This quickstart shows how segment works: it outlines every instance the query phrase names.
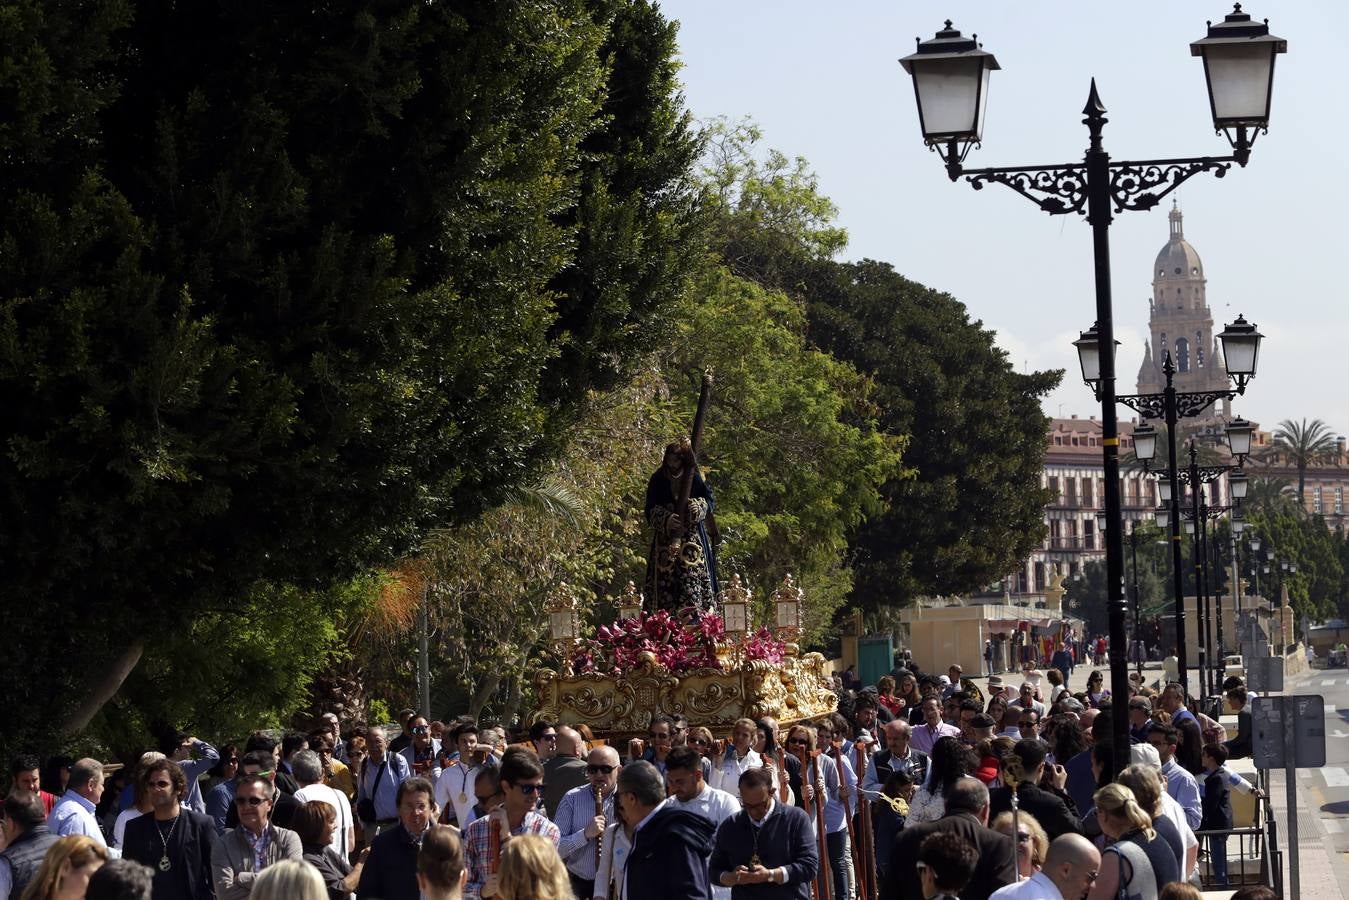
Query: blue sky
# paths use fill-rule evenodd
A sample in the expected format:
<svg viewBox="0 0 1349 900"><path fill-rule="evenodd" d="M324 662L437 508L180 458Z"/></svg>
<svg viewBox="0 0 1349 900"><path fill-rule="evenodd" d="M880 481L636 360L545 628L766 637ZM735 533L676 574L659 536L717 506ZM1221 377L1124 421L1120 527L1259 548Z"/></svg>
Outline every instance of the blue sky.
<svg viewBox="0 0 1349 900"><path fill-rule="evenodd" d="M764 129L765 145L808 159L851 236L845 258L881 258L912 279L953 294L994 331L1017 369L1068 368L1063 386L1044 402L1049 415L1100 413L1080 379L1071 341L1095 319L1090 229L1080 216L1049 216L1015 193L994 184L981 191L947 180L938 158L921 145L911 83L896 60L939 29L947 16L967 35L974 32L1003 67L992 75L983 147L972 151L967 166L1050 164L1081 160L1087 138L1080 114L1093 76L1109 115L1104 144L1115 160L1226 154L1227 141L1213 133L1201 63L1187 46L1231 10L1231 3L1147 0L1130 3L971 0L810 3L787 0L670 0L661 8L679 23L686 99L696 117L751 117ZM1349 355L1349 312L1344 267L1349 199L1349 82L1341 63L1349 38L1349 4L1330 2L1261 0L1243 7L1290 44L1278 61L1270 132L1257 140L1250 164L1219 179L1203 173L1178 190L1187 238L1203 259L1216 331L1241 312L1266 335L1259 374L1235 409L1268 429L1284 418L1322 418L1338 433L1349 433L1344 359ZM1166 202L1153 211L1120 213L1111 229L1114 305L1121 392L1132 392L1145 338L1152 261L1167 240Z"/></svg>

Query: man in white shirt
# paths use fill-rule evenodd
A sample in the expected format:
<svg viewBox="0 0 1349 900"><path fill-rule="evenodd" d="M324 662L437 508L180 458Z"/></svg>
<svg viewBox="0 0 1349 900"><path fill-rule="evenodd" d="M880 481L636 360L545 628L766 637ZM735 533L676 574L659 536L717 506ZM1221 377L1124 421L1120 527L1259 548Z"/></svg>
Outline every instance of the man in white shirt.
<svg viewBox="0 0 1349 900"><path fill-rule="evenodd" d="M310 750L302 750L293 755L290 763L293 775L299 787L294 796L298 802L324 802L334 808L335 820L330 846L344 859L355 849L355 827L350 803L342 793L324 784L322 764L318 754Z"/></svg>
<svg viewBox="0 0 1349 900"><path fill-rule="evenodd" d="M1187 823L1192 829L1199 828L1202 817L1201 800L1197 783L1193 775L1180 766L1175 758L1179 740L1179 734L1175 727L1154 722L1149 728L1148 741L1157 751L1161 762L1161 773L1165 781L1167 792L1184 810Z"/></svg>
<svg viewBox="0 0 1349 900"><path fill-rule="evenodd" d="M1099 873L1101 858L1098 849L1083 836L1071 833L1062 835L1050 843L1042 869L1027 880L1002 887L991 895L990 900L1066 900L1084 897Z"/></svg>
<svg viewBox="0 0 1349 900"><path fill-rule="evenodd" d="M703 779L700 759L696 751L686 747L673 749L666 758L666 784L671 793L667 805L693 812L708 820L716 827L742 809L739 801L729 793L710 787ZM729 900L732 891L729 887L714 883L712 889L715 900Z"/></svg>
<svg viewBox="0 0 1349 900"><path fill-rule="evenodd" d="M441 811L441 823L456 823L462 831L474 818L472 810L475 802L474 786L476 778L488 760L492 758L489 746L478 743L479 730L476 724L469 722L460 725L450 733L457 746L458 754L457 761L443 768L435 783L435 803Z"/></svg>
<svg viewBox="0 0 1349 900"><path fill-rule="evenodd" d="M47 818L50 832L58 836L79 835L88 836L101 846L106 847L106 841L96 819L95 810L102 797L104 786L103 766L100 762L91 758L85 758L76 762L72 767L66 791Z"/></svg>

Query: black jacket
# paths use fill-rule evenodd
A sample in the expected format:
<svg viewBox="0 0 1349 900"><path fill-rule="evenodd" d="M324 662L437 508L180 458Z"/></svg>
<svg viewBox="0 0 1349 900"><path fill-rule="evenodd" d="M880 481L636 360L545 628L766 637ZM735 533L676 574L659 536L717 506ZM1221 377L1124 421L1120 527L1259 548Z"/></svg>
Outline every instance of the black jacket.
<svg viewBox="0 0 1349 900"><path fill-rule="evenodd" d="M1019 807L1021 811L1031 814L1040 823L1051 841L1063 834L1069 833L1082 834L1078 818L1071 813L1063 799L1031 783L1023 783L1018 790ZM990 821L998 815L1011 809L1011 787L1000 787L990 790Z"/></svg>
<svg viewBox="0 0 1349 900"><path fill-rule="evenodd" d="M416 875L419 844L401 823L388 829L374 838L358 884L356 895L359 900L419 900L420 894Z"/></svg>
<svg viewBox="0 0 1349 900"><path fill-rule="evenodd" d="M711 822L694 813L682 809L663 808L635 833L626 868L627 888L624 896L646 900L712 900L708 871L708 861L711 854L715 827Z"/></svg>
<svg viewBox="0 0 1349 900"><path fill-rule="evenodd" d="M58 836L51 833L45 824L40 824L17 836L13 842L0 853L0 866L9 866L11 887L9 896L17 900L38 872L48 850L58 840Z"/></svg>
<svg viewBox="0 0 1349 900"><path fill-rule="evenodd" d="M954 832L970 843L978 851L979 860L968 884L960 893L961 900L986 900L997 889L1015 881L1015 845L1011 837L985 827L974 814L961 812L950 815L936 821L906 826L896 840L890 859L890 867L880 893L880 900L922 900L922 891L916 865L919 845L924 837L935 832Z"/></svg>
<svg viewBox="0 0 1349 900"><path fill-rule="evenodd" d="M1233 814L1230 802L1229 789L1225 770L1218 770L1205 775L1203 782L1203 794L1201 802L1202 817L1199 830L1216 830L1231 829L1233 825Z"/></svg>
<svg viewBox="0 0 1349 900"><path fill-rule="evenodd" d="M1203 771L1202 752L1202 733L1198 722L1192 712L1185 710L1172 717L1172 725L1179 731L1180 742L1175 754L1176 760L1182 767L1198 778L1202 776Z"/></svg>
<svg viewBox="0 0 1349 900"><path fill-rule="evenodd" d="M151 867L153 874L153 895L156 900L210 900L214 895L211 863L212 851L216 836L214 821L211 817L182 806L169 849L170 869L166 873L158 868L165 851L161 832L152 813L131 819L126 823L122 849L123 857Z"/></svg>

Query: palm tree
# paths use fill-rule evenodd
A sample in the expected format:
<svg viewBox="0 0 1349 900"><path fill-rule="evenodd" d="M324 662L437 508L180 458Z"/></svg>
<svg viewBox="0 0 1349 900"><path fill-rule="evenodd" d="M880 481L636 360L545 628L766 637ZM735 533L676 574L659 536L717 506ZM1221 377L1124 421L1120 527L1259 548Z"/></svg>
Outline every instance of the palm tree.
<svg viewBox="0 0 1349 900"><path fill-rule="evenodd" d="M1332 456L1335 451L1335 436L1323 420L1315 419L1309 422L1305 418L1299 423L1289 420L1282 421L1275 432L1272 450L1297 467L1298 475L1297 497L1300 505L1305 502L1305 478L1307 468Z"/></svg>
<svg viewBox="0 0 1349 900"><path fill-rule="evenodd" d="M1284 512L1296 514L1303 512L1304 508L1296 502L1293 486L1286 479L1266 477L1253 477L1249 480L1246 497L1240 502L1244 510L1259 512L1271 519Z"/></svg>

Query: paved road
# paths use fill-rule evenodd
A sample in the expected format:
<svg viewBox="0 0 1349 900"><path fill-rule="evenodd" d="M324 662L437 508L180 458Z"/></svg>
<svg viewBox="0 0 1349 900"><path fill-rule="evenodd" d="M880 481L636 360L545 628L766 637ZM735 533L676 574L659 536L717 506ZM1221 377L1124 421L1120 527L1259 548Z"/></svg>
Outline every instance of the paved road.
<svg viewBox="0 0 1349 900"><path fill-rule="evenodd" d="M1298 774L1298 809L1300 865L1302 896L1339 900L1343 895L1342 885L1349 885L1349 669L1324 670L1319 669L1286 681L1285 694L1321 694L1325 704L1326 765L1318 769L1300 770ZM1287 826L1283 773L1273 775L1274 804L1281 829L1281 841L1286 844Z"/></svg>

